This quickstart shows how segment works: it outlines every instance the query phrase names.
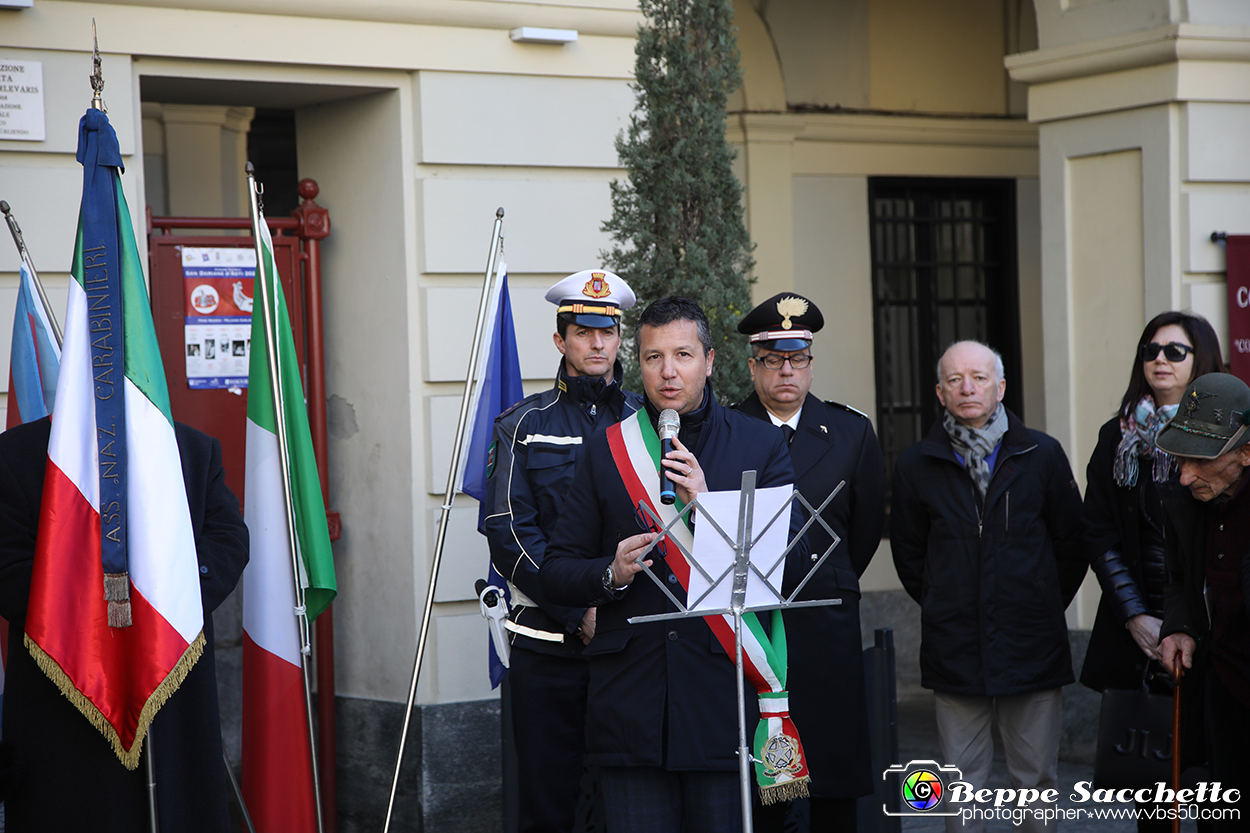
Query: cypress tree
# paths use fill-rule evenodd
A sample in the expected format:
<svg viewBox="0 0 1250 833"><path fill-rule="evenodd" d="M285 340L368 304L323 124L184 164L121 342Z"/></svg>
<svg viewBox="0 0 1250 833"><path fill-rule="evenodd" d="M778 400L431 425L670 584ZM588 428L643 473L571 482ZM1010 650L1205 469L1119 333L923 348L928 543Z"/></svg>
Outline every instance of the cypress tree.
<svg viewBox="0 0 1250 833"><path fill-rule="evenodd" d="M727 96L742 83L731 0L640 0L644 20L636 46L635 83L636 107L627 130L617 135L616 146L621 165L628 170L628 181L611 183L613 214L603 227L615 241L611 249L601 253L609 267L628 281L638 296L638 305L625 312L623 336L631 336L642 309L658 298L676 294L697 301L708 314L715 352L713 387L722 403L740 402L752 391L745 360L749 353L744 337L736 331L737 322L752 308L749 288L754 259L743 216L742 187L730 168L735 152L725 138ZM634 344L623 346L627 386L642 391Z"/></svg>

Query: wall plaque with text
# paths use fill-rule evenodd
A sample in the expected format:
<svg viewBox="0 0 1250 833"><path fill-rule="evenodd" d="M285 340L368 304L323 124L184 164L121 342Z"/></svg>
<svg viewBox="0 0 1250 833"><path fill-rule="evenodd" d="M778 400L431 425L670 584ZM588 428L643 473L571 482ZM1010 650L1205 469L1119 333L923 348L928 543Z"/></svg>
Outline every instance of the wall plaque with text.
<svg viewBox="0 0 1250 833"><path fill-rule="evenodd" d="M28 141L43 141L45 137L45 110L41 62L12 60L0 57L0 139Z"/></svg>

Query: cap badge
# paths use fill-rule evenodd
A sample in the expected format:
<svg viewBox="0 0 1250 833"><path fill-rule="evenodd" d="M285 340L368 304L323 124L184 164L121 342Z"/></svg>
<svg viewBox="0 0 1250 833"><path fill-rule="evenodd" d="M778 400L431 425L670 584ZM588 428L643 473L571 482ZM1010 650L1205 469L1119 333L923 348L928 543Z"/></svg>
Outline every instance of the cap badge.
<svg viewBox="0 0 1250 833"><path fill-rule="evenodd" d="M793 324L789 318L800 316L807 312L809 305L807 301L798 297L788 296L779 300L776 305L777 311L783 317L781 328L788 330L792 328Z"/></svg>
<svg viewBox="0 0 1250 833"><path fill-rule="evenodd" d="M598 299L606 297L611 294L611 290L605 277L605 273L599 272L593 272L589 281L587 281L583 290L583 294L589 297Z"/></svg>
<svg viewBox="0 0 1250 833"><path fill-rule="evenodd" d="M1202 392L1195 390L1191 390L1185 404L1186 417L1192 417L1194 413L1200 406L1200 400L1214 396L1214 393Z"/></svg>

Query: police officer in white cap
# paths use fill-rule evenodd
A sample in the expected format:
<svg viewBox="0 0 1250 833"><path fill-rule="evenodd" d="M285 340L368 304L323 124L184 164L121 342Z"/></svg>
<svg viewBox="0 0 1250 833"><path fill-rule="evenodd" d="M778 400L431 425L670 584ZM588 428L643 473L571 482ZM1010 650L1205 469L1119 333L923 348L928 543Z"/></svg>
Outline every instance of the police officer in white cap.
<svg viewBox="0 0 1250 833"><path fill-rule="evenodd" d="M519 833L567 833L573 829L583 768L588 666L580 652L595 634L595 608L580 609L551 604L543 595L538 575L550 533L558 518L586 437L634 413L641 405L641 396L622 390L623 371L617 355L621 342L620 313L635 304L635 293L621 277L604 270L585 270L569 276L555 284L544 296L557 307L554 342L562 357L554 387L527 398L498 417L489 460L483 531L489 541L492 564L510 583L512 606L507 624L511 643L509 676L511 719L518 758Z"/></svg>

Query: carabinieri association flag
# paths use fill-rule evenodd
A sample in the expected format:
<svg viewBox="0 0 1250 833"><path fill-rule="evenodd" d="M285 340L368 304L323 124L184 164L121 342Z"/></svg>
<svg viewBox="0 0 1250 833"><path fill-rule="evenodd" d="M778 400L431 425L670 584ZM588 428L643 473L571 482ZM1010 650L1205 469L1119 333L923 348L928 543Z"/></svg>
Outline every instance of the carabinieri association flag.
<svg viewBox="0 0 1250 833"><path fill-rule="evenodd" d="M258 833L293 831L309 833L317 829L311 752L301 664L301 630L297 619L293 551L298 555L299 575L309 624L330 605L336 594L336 581L325 511L289 317L277 273L267 225L260 217L262 263L258 264L252 324L248 395L245 485L245 518L250 532L250 559L243 577L243 792ZM274 401L262 307L266 301L273 321L282 398L281 410ZM295 524L294 539L289 535L283 484L283 467L289 474ZM279 421L285 426L289 459L282 459L277 434Z"/></svg>
<svg viewBox="0 0 1250 833"><path fill-rule="evenodd" d="M91 108L81 120L77 158L84 167L84 185L51 433L24 642L41 668L108 741L126 768L137 767L143 740L155 715L201 655L205 645L196 548L164 375L129 212L119 182L123 164L115 133L104 113Z"/></svg>

